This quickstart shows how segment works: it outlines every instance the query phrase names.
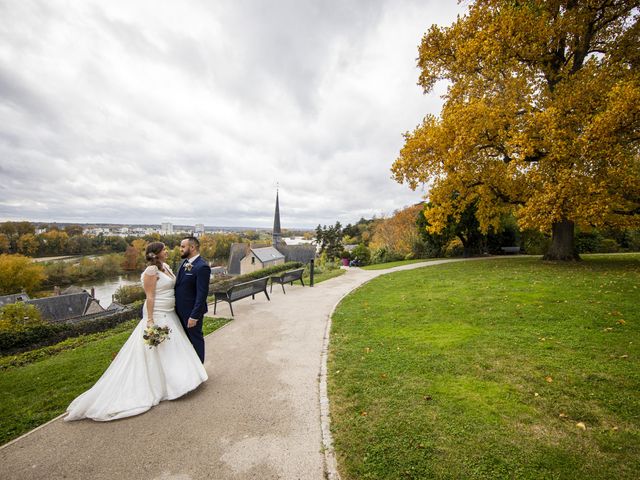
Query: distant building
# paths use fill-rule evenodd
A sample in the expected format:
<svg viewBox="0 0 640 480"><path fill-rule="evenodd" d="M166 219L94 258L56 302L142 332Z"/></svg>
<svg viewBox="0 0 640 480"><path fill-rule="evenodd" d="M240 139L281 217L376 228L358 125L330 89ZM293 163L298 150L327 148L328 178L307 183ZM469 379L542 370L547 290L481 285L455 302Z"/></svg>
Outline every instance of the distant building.
<svg viewBox="0 0 640 480"><path fill-rule="evenodd" d="M229 274L234 275L239 275L241 271L241 262L244 257L249 253L249 244L243 243L233 243L230 248L229 261L227 270Z"/></svg>
<svg viewBox="0 0 640 480"><path fill-rule="evenodd" d="M0 296L0 307L10 304L16 303L21 301L25 301L30 299L29 295L23 292L22 293Z"/></svg>
<svg viewBox="0 0 640 480"><path fill-rule="evenodd" d="M205 231L205 229L204 224L196 224L195 226L194 235L197 237L204 235Z"/></svg>
<svg viewBox="0 0 640 480"><path fill-rule="evenodd" d="M285 263L285 256L273 247L265 247L261 248L251 248L246 256L240 261L240 273L245 274L265 268Z"/></svg>
<svg viewBox="0 0 640 480"><path fill-rule="evenodd" d="M235 243L231 245L228 269L228 274L235 275L249 273L263 268L288 262L299 262L306 264L316 258L316 246L302 241L294 245L287 245L282 237L279 203L279 193L277 190L272 239L272 246L261 246L255 245L251 246L245 243Z"/></svg>
<svg viewBox="0 0 640 480"><path fill-rule="evenodd" d="M306 264L315 259L316 253L316 247L311 244L305 244L301 242L294 245L289 245L282 239L279 203L279 192L277 192L272 239L273 246L285 256L285 262L300 262Z"/></svg>
<svg viewBox="0 0 640 480"><path fill-rule="evenodd" d="M164 235L170 235L174 233L173 224L169 222L165 222L161 224L161 229L160 233Z"/></svg>
<svg viewBox="0 0 640 480"><path fill-rule="evenodd" d="M83 320L88 316L95 318L96 314L106 314L107 310L100 306L99 301L86 292L81 292L42 298L25 301L25 303L33 305L41 311L42 318L52 323L58 323Z"/></svg>
<svg viewBox="0 0 640 480"><path fill-rule="evenodd" d="M61 292L59 288L54 289L54 296L32 299L25 293L0 296L0 306L21 302L35 306L40 312L43 319L51 323L75 323L81 321L97 319L103 316L127 310L126 306L114 302L106 309L101 306L99 302L93 295L78 287L72 286Z"/></svg>
<svg viewBox="0 0 640 480"><path fill-rule="evenodd" d="M272 244L276 249L282 242L282 236L280 220L279 201L279 191L277 190L273 229L272 234Z"/></svg>

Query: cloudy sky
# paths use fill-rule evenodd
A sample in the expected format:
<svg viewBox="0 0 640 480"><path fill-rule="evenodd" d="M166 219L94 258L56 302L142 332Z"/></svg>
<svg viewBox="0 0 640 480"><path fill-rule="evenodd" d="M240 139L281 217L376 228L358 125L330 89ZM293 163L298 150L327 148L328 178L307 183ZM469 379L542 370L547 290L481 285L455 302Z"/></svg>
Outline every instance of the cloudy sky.
<svg viewBox="0 0 640 480"><path fill-rule="evenodd" d="M449 25L466 8L455 0L191 0L187 1L123 0L69 2L61 0L0 0L0 219L68 222L163 223L267 227L272 224L276 184L280 185L282 227L311 227L340 220L343 224L383 214L419 201L423 193L393 182L389 170L403 143L402 132L413 129L427 112L439 113L444 85L426 97L418 86L415 59L421 37L431 24Z"/></svg>

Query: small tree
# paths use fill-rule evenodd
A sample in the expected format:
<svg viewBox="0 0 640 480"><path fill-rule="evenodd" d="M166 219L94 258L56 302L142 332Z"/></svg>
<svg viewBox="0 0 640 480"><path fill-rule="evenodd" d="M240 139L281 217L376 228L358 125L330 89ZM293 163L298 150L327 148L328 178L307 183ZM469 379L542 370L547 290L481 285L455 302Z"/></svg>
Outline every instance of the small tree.
<svg viewBox="0 0 640 480"><path fill-rule="evenodd" d="M342 240L343 236L342 227L339 221L333 226L326 227L328 226L321 227L319 224L316 229L316 239L320 247L320 253L326 253L327 257L332 260L339 258L343 250Z"/></svg>
<svg viewBox="0 0 640 480"><path fill-rule="evenodd" d="M40 248L40 243L37 238L34 234L28 233L20 236L17 242L17 246L18 252L24 255L29 256L33 256L37 254Z"/></svg>
<svg viewBox="0 0 640 480"><path fill-rule="evenodd" d="M46 323L42 318L40 311L33 305L22 302L17 302L17 303L5 305L0 310L0 331L22 331L34 326L41 325Z"/></svg>
<svg viewBox="0 0 640 480"><path fill-rule="evenodd" d="M4 295L17 293L24 291L31 294L39 289L46 276L42 265L33 262L30 258L18 254L14 255L0 254L0 295Z"/></svg>
<svg viewBox="0 0 640 480"><path fill-rule="evenodd" d="M8 253L10 250L10 246L11 246L9 238L6 234L2 233L0 233L0 253Z"/></svg>

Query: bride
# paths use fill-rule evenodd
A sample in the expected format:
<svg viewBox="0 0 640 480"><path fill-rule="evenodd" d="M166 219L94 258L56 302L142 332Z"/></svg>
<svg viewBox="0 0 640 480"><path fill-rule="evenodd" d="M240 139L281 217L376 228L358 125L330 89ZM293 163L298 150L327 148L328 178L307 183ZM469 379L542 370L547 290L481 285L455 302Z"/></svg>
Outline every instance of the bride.
<svg viewBox="0 0 640 480"><path fill-rule="evenodd" d="M148 266L141 276L146 298L143 308L143 317L106 371L93 387L76 398L68 407L65 421L89 418L98 421L108 421L141 414L163 400L175 399L196 388L209 378L198 356L188 339L174 308L175 302L174 287L176 278L165 261L168 255L164 243L154 241L145 249ZM145 345L143 338L144 329L155 324L161 327L168 326L171 330L169 338L155 348Z"/></svg>

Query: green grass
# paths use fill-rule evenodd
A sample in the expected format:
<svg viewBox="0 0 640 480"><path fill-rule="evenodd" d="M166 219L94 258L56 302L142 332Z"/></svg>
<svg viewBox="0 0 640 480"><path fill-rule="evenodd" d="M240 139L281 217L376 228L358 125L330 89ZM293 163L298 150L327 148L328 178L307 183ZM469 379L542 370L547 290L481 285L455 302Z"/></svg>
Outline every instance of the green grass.
<svg viewBox="0 0 640 480"><path fill-rule="evenodd" d="M108 331L68 340L42 350L48 350L39 354L26 353L21 355L28 357L27 363L20 366L10 366L5 360L4 367L0 372L0 445L7 442L63 413L71 401L81 393L91 387L102 374L126 340L138 321L133 320ZM205 317L203 331L205 335L228 323L228 319Z"/></svg>
<svg viewBox="0 0 640 480"><path fill-rule="evenodd" d="M321 273L314 273L314 285L322 282L342 275L347 272L343 269L336 269L332 270L328 270ZM303 277L306 285L308 285L309 277L308 273Z"/></svg>
<svg viewBox="0 0 640 480"><path fill-rule="evenodd" d="M367 270L377 270L390 268L405 265L416 263L432 261L438 259L414 259L410 260L404 260L384 263L378 264L374 264L361 267L362 269Z"/></svg>
<svg viewBox="0 0 640 480"><path fill-rule="evenodd" d="M584 256L584 262L568 264L547 263L535 258L494 259L443 265L384 275L361 287L342 302L333 316L329 365L329 386L333 431L342 479L509 478L615 479L640 477L640 254L619 256Z"/></svg>

